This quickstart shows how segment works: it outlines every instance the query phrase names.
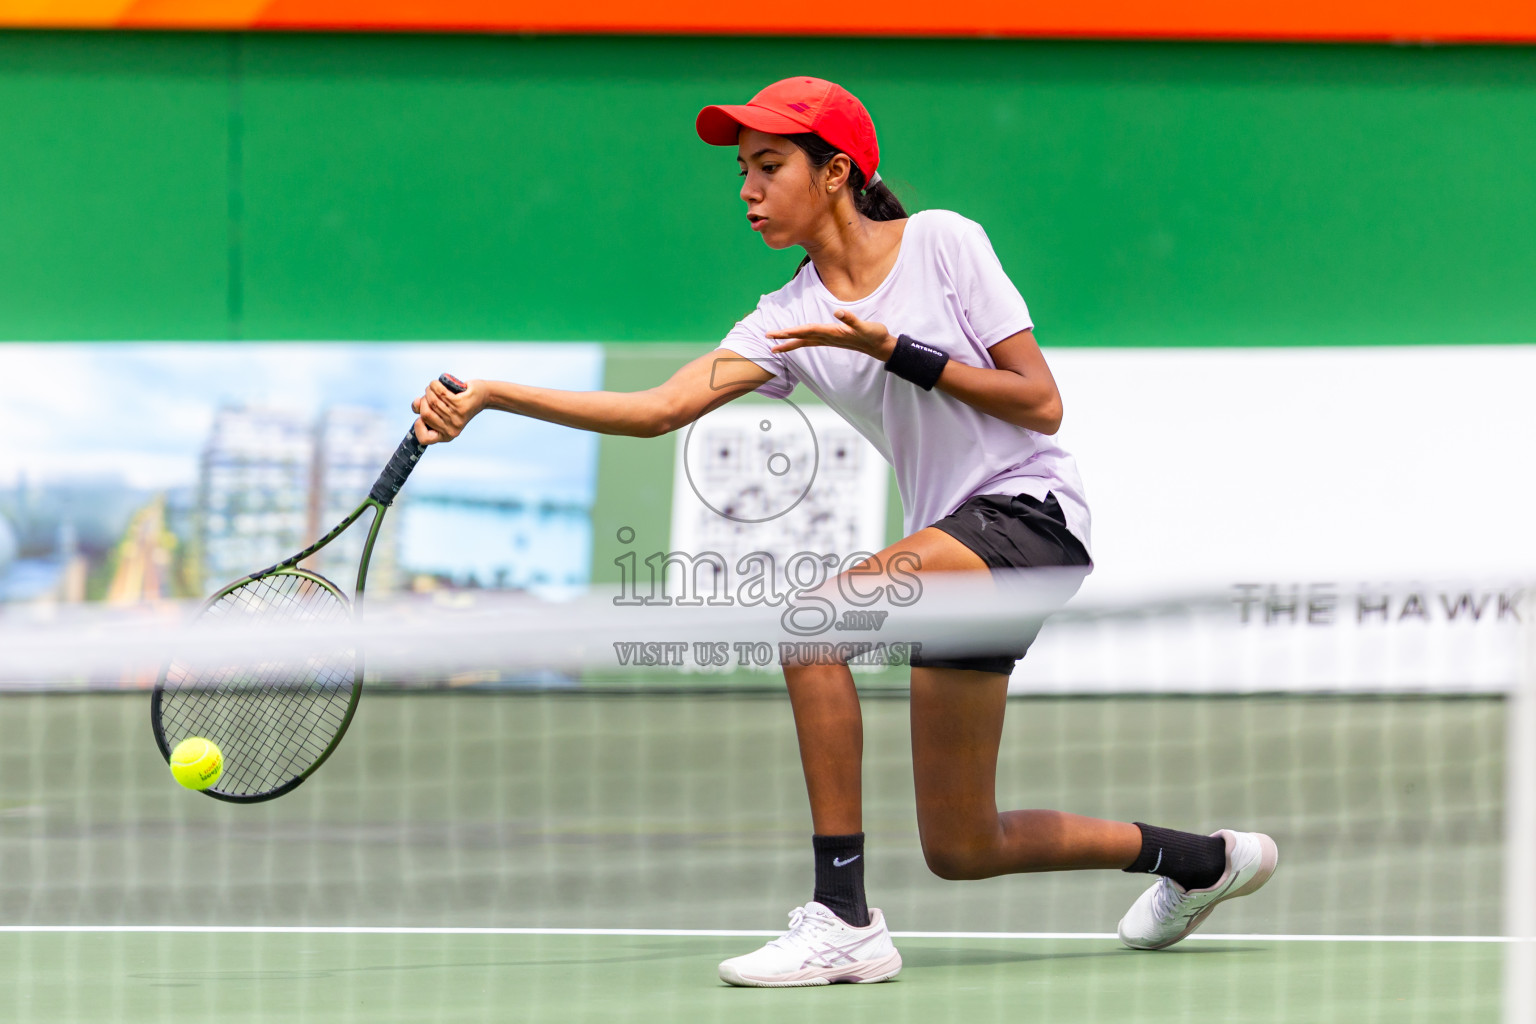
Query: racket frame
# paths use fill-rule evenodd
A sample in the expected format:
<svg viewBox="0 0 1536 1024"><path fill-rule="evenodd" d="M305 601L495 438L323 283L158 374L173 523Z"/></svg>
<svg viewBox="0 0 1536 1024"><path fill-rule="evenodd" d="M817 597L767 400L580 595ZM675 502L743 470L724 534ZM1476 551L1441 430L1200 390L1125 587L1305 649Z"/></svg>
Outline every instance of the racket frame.
<svg viewBox="0 0 1536 1024"><path fill-rule="evenodd" d="M257 580L282 575L299 577L320 586L339 600L354 621L360 611L373 545L378 535L387 506L370 497L314 545L281 562L228 584L204 602L199 611L199 616L232 592ZM299 563L317 553L353 524L370 508L377 510L368 532L359 566L354 596L350 599L338 585L317 572L299 567ZM339 745L351 724L360 699L364 675L363 651L359 648L354 655L354 676L352 690L343 719L330 743L304 772L274 790L259 794L244 795L223 793L211 788L201 791L210 797L232 803L257 803L276 798L293 790L318 769ZM168 764L173 749L162 725L161 700L170 666L169 661L160 671L151 700L151 719L155 742Z"/></svg>
<svg viewBox="0 0 1536 1024"><path fill-rule="evenodd" d="M426 448L416 440L413 429L403 440L366 499L350 514L310 546L278 563L229 583L204 602L199 611L199 617L217 602L232 592L259 579L279 575L294 575L316 583L341 601L354 622L361 611L371 556L385 513ZM300 568L300 563L319 552L355 523L370 508L376 510L362 550L353 597L349 599L336 584L313 570ZM361 696L364 671L363 651L355 651L354 679L351 696L343 719L329 745L304 772L273 790L261 794L240 795L223 793L211 788L201 791L206 795L227 802L247 804L267 801L290 792L316 771L337 748L351 724ZM172 658L160 670L151 700L151 722L155 740L164 760L169 763L172 751L161 724L161 701ZM465 384L446 373L438 379L455 394L465 390Z"/></svg>

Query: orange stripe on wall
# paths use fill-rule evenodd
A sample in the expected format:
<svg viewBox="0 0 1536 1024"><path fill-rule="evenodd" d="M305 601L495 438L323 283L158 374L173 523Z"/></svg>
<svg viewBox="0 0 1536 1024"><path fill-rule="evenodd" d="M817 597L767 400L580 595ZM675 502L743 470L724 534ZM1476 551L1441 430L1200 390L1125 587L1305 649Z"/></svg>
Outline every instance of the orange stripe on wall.
<svg viewBox="0 0 1536 1024"><path fill-rule="evenodd" d="M566 6L542 0L141 0L0 0L0 25L73 25L204 28L420 29L555 32L889 35L974 35L1346 40L1536 41L1536 0L1357 0L1242 3L1229 0L1085 0L1077 2L1021 3L1014 0L888 0L876 5L815 8L801 4L735 5L713 0L591 0Z"/></svg>
<svg viewBox="0 0 1536 1024"><path fill-rule="evenodd" d="M131 5L132 0L0 0L0 25L74 27L113 27L122 12Z"/></svg>
<svg viewBox="0 0 1536 1024"><path fill-rule="evenodd" d="M127 7L118 22L119 27L186 27L238 29L252 27L269 0L137 0Z"/></svg>

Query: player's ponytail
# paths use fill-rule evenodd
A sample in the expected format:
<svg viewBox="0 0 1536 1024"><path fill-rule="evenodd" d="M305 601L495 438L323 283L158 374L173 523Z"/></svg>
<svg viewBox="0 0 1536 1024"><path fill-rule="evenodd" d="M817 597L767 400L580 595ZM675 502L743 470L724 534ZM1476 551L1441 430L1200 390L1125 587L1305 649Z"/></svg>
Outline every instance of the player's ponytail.
<svg viewBox="0 0 1536 1024"><path fill-rule="evenodd" d="M855 194L855 204L860 213L872 220L885 221L905 218L909 215L895 194L878 178L873 185L862 189ZM854 171L862 177L862 172Z"/></svg>
<svg viewBox="0 0 1536 1024"><path fill-rule="evenodd" d="M874 185L868 185L863 172L856 165L850 168L849 185L853 190L856 211L874 221L887 221L905 218L909 215L900 201L877 175ZM804 151L813 167L823 168L841 151L814 133L803 133L784 136ZM810 261L807 255L800 264L801 269Z"/></svg>

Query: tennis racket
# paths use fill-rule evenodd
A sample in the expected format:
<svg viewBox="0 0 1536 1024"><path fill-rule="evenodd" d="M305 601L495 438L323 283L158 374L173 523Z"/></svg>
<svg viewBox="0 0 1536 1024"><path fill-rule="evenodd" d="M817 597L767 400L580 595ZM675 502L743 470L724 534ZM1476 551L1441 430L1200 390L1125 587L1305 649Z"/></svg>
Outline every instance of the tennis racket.
<svg viewBox="0 0 1536 1024"><path fill-rule="evenodd" d="M245 803L268 800L290 792L320 767L341 741L353 717L362 690L363 662L361 652L340 639L335 646L285 660L200 659L194 662L171 659L161 671L152 698L151 718L155 740L167 763L176 744L189 736L212 740L223 753L224 765L219 781L203 792L222 800ZM360 612L371 554L386 512L426 449L411 431L405 437L374 484L366 500L317 542L283 561L226 585L205 602L196 621L266 625L341 626ZM300 565L358 522L371 508L374 512L358 566L354 595L351 601L335 583ZM467 386L446 373L438 380L453 393L462 393Z"/></svg>

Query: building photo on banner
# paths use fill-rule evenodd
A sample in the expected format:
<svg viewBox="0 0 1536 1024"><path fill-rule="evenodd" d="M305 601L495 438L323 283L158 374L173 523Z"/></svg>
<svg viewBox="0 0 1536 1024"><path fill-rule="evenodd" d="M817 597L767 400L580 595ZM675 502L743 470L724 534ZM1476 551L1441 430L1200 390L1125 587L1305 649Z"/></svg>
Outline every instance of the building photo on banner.
<svg viewBox="0 0 1536 1024"><path fill-rule="evenodd" d="M911 4L873 10L591 5L0 1L0 846L0 1018L9 1021L920 1021L1105 1023L1536 1022L1536 288L1536 18L1528 4L1296 6Z"/></svg>
<svg viewBox="0 0 1536 1024"><path fill-rule="evenodd" d="M442 365L456 361L554 387L591 390L601 381L602 351L594 345L167 344L10 344L0 349L0 368L8 381L67 381L65 387L19 391L6 405L9 445L1 468L5 559L0 565L0 599L11 602L102 600L116 604L205 597L225 583L310 543L363 497L412 420L409 398ZM554 592L587 584L596 438L529 420L508 420L497 434L473 438L425 463L374 556L371 581L375 590L487 587ZM322 552L317 571L343 575L357 560L356 544Z"/></svg>

